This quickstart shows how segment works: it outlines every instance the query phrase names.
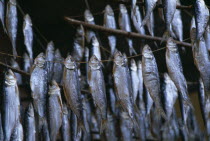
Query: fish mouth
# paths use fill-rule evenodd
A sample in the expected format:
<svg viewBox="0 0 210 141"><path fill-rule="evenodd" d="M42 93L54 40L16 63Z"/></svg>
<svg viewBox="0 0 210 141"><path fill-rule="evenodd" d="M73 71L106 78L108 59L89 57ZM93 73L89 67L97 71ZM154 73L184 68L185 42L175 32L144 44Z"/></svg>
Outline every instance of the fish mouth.
<svg viewBox="0 0 210 141"><path fill-rule="evenodd" d="M94 21L94 18L89 10L86 10L84 16L85 14L85 19L89 22Z"/></svg>
<svg viewBox="0 0 210 141"><path fill-rule="evenodd" d="M14 74L11 70L8 70L8 71L5 77L5 84L9 86L13 86L16 85L16 78Z"/></svg>
<svg viewBox="0 0 210 141"><path fill-rule="evenodd" d="M119 8L120 6L120 12L123 13L127 13L127 10L125 6L126 5L120 4Z"/></svg>
<svg viewBox="0 0 210 141"><path fill-rule="evenodd" d="M75 62L71 56L69 55L64 62L64 64L66 68L71 70L76 69L76 66Z"/></svg>
<svg viewBox="0 0 210 141"><path fill-rule="evenodd" d="M119 66L121 66L125 65L125 59L122 55L121 52L116 52L114 58L114 63Z"/></svg>
<svg viewBox="0 0 210 141"><path fill-rule="evenodd" d="M148 53L144 53L143 56L148 59L152 59L153 57L154 56L150 54L152 53L146 52Z"/></svg>
<svg viewBox="0 0 210 141"><path fill-rule="evenodd" d="M94 70L96 70L100 69L100 63L96 56L94 55L93 55L90 60L89 65L90 68Z"/></svg>

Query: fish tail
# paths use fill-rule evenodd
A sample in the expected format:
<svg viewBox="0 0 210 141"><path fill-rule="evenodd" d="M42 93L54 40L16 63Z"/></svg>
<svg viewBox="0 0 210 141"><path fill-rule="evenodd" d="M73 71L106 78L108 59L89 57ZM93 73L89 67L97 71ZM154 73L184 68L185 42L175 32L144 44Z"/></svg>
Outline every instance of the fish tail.
<svg viewBox="0 0 210 141"><path fill-rule="evenodd" d="M163 119L167 121L167 117L162 107L157 107L156 110L156 112L159 116L165 118Z"/></svg>
<svg viewBox="0 0 210 141"><path fill-rule="evenodd" d="M103 132L107 127L107 119L102 119L100 127L100 134L104 133Z"/></svg>
<svg viewBox="0 0 210 141"><path fill-rule="evenodd" d="M16 48L13 47L13 55L15 60L18 55L17 54Z"/></svg>
<svg viewBox="0 0 210 141"><path fill-rule="evenodd" d="M87 131L82 121L83 120L79 120L78 124L77 133L81 132L79 131L81 130L85 132L86 134Z"/></svg>
<svg viewBox="0 0 210 141"><path fill-rule="evenodd" d="M143 20L141 24L140 28L146 25L147 22L149 18L149 16L146 16Z"/></svg>
<svg viewBox="0 0 210 141"><path fill-rule="evenodd" d="M170 37L170 35L169 31L165 31L164 33L160 44L164 43L162 42L166 40Z"/></svg>

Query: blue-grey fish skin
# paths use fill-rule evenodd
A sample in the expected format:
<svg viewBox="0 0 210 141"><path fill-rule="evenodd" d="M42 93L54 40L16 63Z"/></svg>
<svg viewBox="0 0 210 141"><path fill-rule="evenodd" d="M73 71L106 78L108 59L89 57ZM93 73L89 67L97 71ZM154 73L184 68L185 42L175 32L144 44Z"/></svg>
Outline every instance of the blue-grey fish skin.
<svg viewBox="0 0 210 141"><path fill-rule="evenodd" d="M47 120L45 119L44 119L42 128L42 132L41 137L43 141L51 141L50 138L48 126Z"/></svg>
<svg viewBox="0 0 210 141"><path fill-rule="evenodd" d="M33 104L36 117L37 117L36 121L39 122L35 125L37 125L36 129L38 134L39 132L40 134L44 119L46 116L46 109L47 91L47 73L45 69L45 58L44 53L40 53L36 58L34 62L34 65L31 72L30 83L31 91L31 95L33 100Z"/></svg>
<svg viewBox="0 0 210 141"><path fill-rule="evenodd" d="M151 17L151 14L156 6L156 4L158 0L145 0L145 10L146 8L145 16L142 22L141 26L144 26L148 21Z"/></svg>
<svg viewBox="0 0 210 141"><path fill-rule="evenodd" d="M0 112L0 141L3 141L4 140L4 136L2 124L2 116Z"/></svg>
<svg viewBox="0 0 210 141"><path fill-rule="evenodd" d="M91 10L85 10L84 14L84 18L85 22L86 22L90 24L94 24L95 25L94 17L93 16L91 12L89 11ZM90 43L93 36L96 36L95 32L91 30L86 30L85 34L86 40L89 44Z"/></svg>
<svg viewBox="0 0 210 141"><path fill-rule="evenodd" d="M119 15L118 22L120 29L128 32L131 32L131 28L130 17L129 17L127 9L124 4L120 4L119 6L120 12L119 10ZM128 38L126 38L129 48L129 51L130 55L135 54L137 54L133 47L133 43L132 39Z"/></svg>
<svg viewBox="0 0 210 141"><path fill-rule="evenodd" d="M36 139L35 132L36 134L35 124L35 120L34 109L32 103L30 103L25 114L24 123L24 130L25 128L24 133L24 139L27 141L35 141Z"/></svg>
<svg viewBox="0 0 210 141"><path fill-rule="evenodd" d="M24 71L29 73L31 68L31 62L29 57L27 53L24 53L23 57L24 59L24 64L23 69Z"/></svg>
<svg viewBox="0 0 210 141"><path fill-rule="evenodd" d="M89 69L88 80L91 94L93 98L94 103L97 108L99 108L102 121L101 122L101 130L104 130L106 125L107 119L107 103L106 94L105 83L103 74L102 70L101 65L98 59L95 55L93 55L90 60L89 63Z"/></svg>
<svg viewBox="0 0 210 141"><path fill-rule="evenodd" d="M26 49L28 53L31 60L33 59L33 33L32 22L30 17L27 13L24 17L23 27L24 43L26 47Z"/></svg>
<svg viewBox="0 0 210 141"><path fill-rule="evenodd" d="M110 109L111 113L113 113L116 117L118 114L118 110L116 104L117 102L116 95L113 88L110 88L108 93L109 95Z"/></svg>
<svg viewBox="0 0 210 141"><path fill-rule="evenodd" d="M46 53L45 52L46 58L46 66L47 76L48 82L49 84L52 80L53 75L54 61L55 56L53 55L55 55L54 52L54 43L51 41L50 41L47 46Z"/></svg>
<svg viewBox="0 0 210 141"><path fill-rule="evenodd" d="M73 113L71 113L70 122L70 126L71 130L70 128L71 134L71 140L73 141L77 141L78 139L78 135L77 137L78 133L79 132L80 132L82 130L78 129L78 125L77 121L78 123L77 116ZM80 131L77 131L79 130L80 130Z"/></svg>
<svg viewBox="0 0 210 141"><path fill-rule="evenodd" d="M131 78L132 84L133 98L134 103L136 103L137 98L138 94L139 86L139 79L137 70L137 66L135 61L133 58L131 61L130 72L131 70Z"/></svg>
<svg viewBox="0 0 210 141"><path fill-rule="evenodd" d="M81 128L83 124L82 111L83 111L82 107L81 94L80 86L78 74L78 71L76 63L73 58L70 55L65 59L64 64L63 81L64 94L67 101L67 103L70 108L77 117L78 119L79 128Z"/></svg>
<svg viewBox="0 0 210 141"><path fill-rule="evenodd" d="M19 85L22 85L23 81L22 80L22 75L19 73L14 73L16 77L17 81L18 86ZM12 58L10 62L12 67L16 69L20 70L19 64Z"/></svg>
<svg viewBox="0 0 210 141"><path fill-rule="evenodd" d="M166 110L167 119L171 119L171 114L172 116L173 110L175 108L173 108L177 98L178 98L178 94L177 89L174 83L171 79L167 73L164 73L164 81L163 92L164 102L165 112Z"/></svg>
<svg viewBox="0 0 210 141"><path fill-rule="evenodd" d="M4 30L6 33L5 20L5 0L1 0L0 5L0 12L1 10L0 15L0 19Z"/></svg>
<svg viewBox="0 0 210 141"><path fill-rule="evenodd" d="M121 111L120 114L120 129L121 135L120 140L125 141L132 141L132 126L133 128L132 121L130 119L129 114L128 116L127 112L125 112Z"/></svg>
<svg viewBox="0 0 210 141"><path fill-rule="evenodd" d="M83 59L85 48L85 33L84 29L82 25L81 25L77 28L76 33L76 35L74 39L73 45L73 49L72 56L75 60L79 62Z"/></svg>
<svg viewBox="0 0 210 141"><path fill-rule="evenodd" d="M21 123L20 122L19 120L16 124L16 126L14 130L13 131L12 138L11 136L11 141L23 141L23 128Z"/></svg>
<svg viewBox="0 0 210 141"><path fill-rule="evenodd" d="M106 140L113 141L117 141L118 138L117 137L116 121L114 117L111 113L108 112L108 117L107 115L108 120L107 127L105 130Z"/></svg>
<svg viewBox="0 0 210 141"><path fill-rule="evenodd" d="M16 47L17 29L18 24L17 9L17 5L16 0L9 0L7 4L6 19L6 23L7 33L10 39L12 45L14 58L16 58L17 54Z"/></svg>
<svg viewBox="0 0 210 141"><path fill-rule="evenodd" d="M131 83L128 82L131 82L129 74L129 70L125 61L125 59L120 52L116 52L115 54L113 70L114 84L116 95L117 99L124 110L128 113L129 117L133 120L135 120L135 115L134 108L135 104L134 104L132 92Z"/></svg>
<svg viewBox="0 0 210 141"><path fill-rule="evenodd" d="M93 36L91 40L91 56L95 55L100 61L101 59L101 54L100 45L98 40L96 36Z"/></svg>
<svg viewBox="0 0 210 141"><path fill-rule="evenodd" d="M59 49L56 49L55 53L54 62L53 71L53 75L52 80L54 80L59 84L63 83L62 82L63 70L64 66L63 64L64 58L62 57L60 52Z"/></svg>
<svg viewBox="0 0 210 141"><path fill-rule="evenodd" d="M109 28L115 29L117 28L115 19L113 10L110 5L108 5L105 7L104 20L104 27ZM111 49L111 54L114 55L115 50L117 41L116 40L116 36L112 35L109 35L108 38L109 45Z"/></svg>
<svg viewBox="0 0 210 141"><path fill-rule="evenodd" d="M4 136L4 141L9 141L16 126L20 119L20 110L19 91L17 85L17 81L14 74L11 70L8 70L8 71L5 76L5 80L3 88L2 106L1 114L2 116L2 124Z"/></svg>
<svg viewBox="0 0 210 141"><path fill-rule="evenodd" d="M166 25L166 29L169 33L171 25L171 24L174 17L175 12L176 10L177 0L163 0L163 5L164 9L163 7L164 13L164 17Z"/></svg>
<svg viewBox="0 0 210 141"><path fill-rule="evenodd" d="M204 37L207 49L208 49L209 52L210 50L210 22L209 22L204 33Z"/></svg>
<svg viewBox="0 0 210 141"><path fill-rule="evenodd" d="M50 138L51 141L56 141L57 137L58 134L62 124L62 115L63 117L62 108L62 101L60 93L60 89L57 83L53 79L51 86L49 87L48 96L49 94L47 107L48 115L48 119L47 117L48 122L48 126Z"/></svg>
<svg viewBox="0 0 210 141"><path fill-rule="evenodd" d="M142 14L139 8L139 6L135 5L131 12L131 17L133 24L135 28L139 34L145 35L145 30L143 25L141 28L142 20Z"/></svg>
<svg viewBox="0 0 210 141"><path fill-rule="evenodd" d="M151 36L154 36L154 29L155 25L154 20L154 13L152 12L149 19L146 24L149 32Z"/></svg>
<svg viewBox="0 0 210 141"><path fill-rule="evenodd" d="M188 95L187 83L183 73L183 70L179 54L178 49L175 43L172 38L169 38L167 41L167 43L166 48L167 46L166 53L166 63L168 71L170 77L174 83L177 89L180 94L181 100L180 98L182 104L184 114L183 112L183 117L184 115L183 119L185 125L186 124L187 116L189 114L187 114L189 110L192 105L190 99Z"/></svg>
<svg viewBox="0 0 210 141"><path fill-rule="evenodd" d="M160 98L160 82L158 70L155 57L154 56L152 52L152 51L148 45L145 45L143 49L142 64L142 69L144 82L145 86L149 93L155 104L156 109L159 115L164 116L162 117L166 118L165 113L162 107L162 104Z"/></svg>
<svg viewBox="0 0 210 141"><path fill-rule="evenodd" d="M204 0L196 0L195 4L194 5L195 20L196 26L196 40L199 40L203 35L207 26L209 19L209 10L205 4Z"/></svg>
<svg viewBox="0 0 210 141"><path fill-rule="evenodd" d="M70 124L69 111L66 104L63 104L63 108L62 113L63 111L62 121L61 132L61 136L63 141L69 141L71 136L70 133Z"/></svg>

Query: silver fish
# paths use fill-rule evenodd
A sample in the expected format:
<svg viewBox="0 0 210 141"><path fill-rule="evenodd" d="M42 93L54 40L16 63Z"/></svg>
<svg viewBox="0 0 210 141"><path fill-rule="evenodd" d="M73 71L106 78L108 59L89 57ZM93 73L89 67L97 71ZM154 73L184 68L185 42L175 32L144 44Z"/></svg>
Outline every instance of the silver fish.
<svg viewBox="0 0 210 141"><path fill-rule="evenodd" d="M5 76L5 80L3 88L2 106L1 114L2 116L2 124L4 135L4 141L10 141L12 134L16 126L20 119L20 109L19 92L16 78L14 74L11 70L8 70L8 71Z"/></svg>
<svg viewBox="0 0 210 141"><path fill-rule="evenodd" d="M171 119L172 111L173 113L173 108L177 98L178 98L178 94L177 89L174 83L171 79L167 73L164 73L164 84L163 91L164 101L164 105L166 113L167 119Z"/></svg>
<svg viewBox="0 0 210 141"><path fill-rule="evenodd" d="M22 125L18 120L18 123L17 123L12 135L11 140L12 141L23 141L23 129Z"/></svg>
<svg viewBox="0 0 210 141"><path fill-rule="evenodd" d="M86 46L85 48L85 62L87 62L89 61L89 50ZM86 74L86 78L87 76L86 80L88 83L88 76L87 78L88 74L89 67L88 63L86 63L85 66Z"/></svg>
<svg viewBox="0 0 210 141"><path fill-rule="evenodd" d="M196 40L199 40L203 35L207 26L209 19L209 10L205 4L204 0L196 0L194 7L196 27Z"/></svg>
<svg viewBox="0 0 210 141"><path fill-rule="evenodd" d="M134 105L131 83L129 82L131 82L129 74L129 70L126 63L125 64L125 59L120 52L116 52L114 58L113 74L114 80L114 85L117 98L117 99L124 110L124 111L128 113L129 117L136 123L137 123L135 119L135 114L134 110L135 104Z"/></svg>
<svg viewBox="0 0 210 141"><path fill-rule="evenodd" d="M93 36L91 40L92 45L91 48L92 55L95 55L100 61L101 59L101 55L100 46L98 40L96 36Z"/></svg>
<svg viewBox="0 0 210 141"><path fill-rule="evenodd" d="M0 5L0 12L1 10L0 14L0 18L2 25L2 26L4 30L6 34L7 32L6 33L5 20L5 0L1 0Z"/></svg>
<svg viewBox="0 0 210 141"><path fill-rule="evenodd" d="M183 109L183 115L182 113L184 124L186 124L187 116L189 114L187 114L189 110L192 105L189 98L187 88L187 83L185 78L183 74L183 70L179 54L178 49L175 43L172 38L169 38L167 41L166 48L167 46L166 53L166 63L170 78L171 78L177 88L178 92L182 95L180 95L181 99L180 99L182 104L181 105Z"/></svg>
<svg viewBox="0 0 210 141"><path fill-rule="evenodd" d="M149 19L146 24L150 35L153 36L154 36L154 25L155 27L154 18L154 13L152 12Z"/></svg>
<svg viewBox="0 0 210 141"><path fill-rule="evenodd" d="M67 108L67 105L65 104L63 104L63 108L62 112L63 110L62 123L61 132L62 140L65 141L69 141L71 136L70 133L70 125L69 112Z"/></svg>
<svg viewBox="0 0 210 141"><path fill-rule="evenodd" d="M19 85L22 85L22 75L19 73L14 73L16 77L17 81L18 86ZM19 64L12 58L10 62L12 67L16 69L20 70Z"/></svg>
<svg viewBox="0 0 210 141"><path fill-rule="evenodd" d="M51 141L56 141L57 137L58 134L62 124L62 107L63 109L62 101L60 93L60 89L57 83L53 79L52 84L49 88L48 95L49 93L47 109L48 113L48 126L50 138Z"/></svg>
<svg viewBox="0 0 210 141"><path fill-rule="evenodd" d="M195 17L193 16L191 20L190 30L192 30L192 28L195 28L196 29Z"/></svg>
<svg viewBox="0 0 210 141"><path fill-rule="evenodd" d="M50 41L47 46L46 52L45 56L46 54L46 70L48 74L48 78L47 76L48 80L48 83L51 82L53 74L54 60L54 56L55 58L54 53L54 43L51 41Z"/></svg>
<svg viewBox="0 0 210 141"><path fill-rule="evenodd" d="M152 52L152 51L148 45L145 45L143 49L142 55L143 53L142 60L142 68L144 83L146 88L149 92L149 93L155 104L156 110L158 114L165 118L166 118L166 116L164 110L163 110L160 98L160 83L158 70L155 57L154 56Z"/></svg>
<svg viewBox="0 0 210 141"><path fill-rule="evenodd" d="M80 128L79 130L78 128L78 124L77 121L78 123L77 116L73 113L71 113L70 122L71 123L70 126L71 130L70 128L71 134L71 140L74 141L79 141L78 136L79 132L81 132Z"/></svg>
<svg viewBox="0 0 210 141"><path fill-rule="evenodd" d="M139 82L138 90L139 94L139 101L142 101L143 103L143 88L144 90L143 81L142 67L142 63L143 62L139 61L138 61L137 65L138 63L137 70Z"/></svg>
<svg viewBox="0 0 210 141"><path fill-rule="evenodd" d="M210 50L210 21L209 24L208 24L204 33L204 37L207 49L208 49L209 52Z"/></svg>
<svg viewBox="0 0 210 141"><path fill-rule="evenodd" d="M110 110L114 115L118 115L117 111L118 112L116 105L116 101L117 103L115 95L113 88L110 88L109 91L109 98L110 106Z"/></svg>
<svg viewBox="0 0 210 141"><path fill-rule="evenodd" d="M147 115L149 115L151 110L154 103L154 102L151 97L148 90L145 88L145 100L146 98L145 102L146 114Z"/></svg>
<svg viewBox="0 0 210 141"><path fill-rule="evenodd" d="M122 112L121 110L120 117L120 131L122 136L121 136L120 140L123 141L132 141L132 129L133 125L131 124L133 124L130 119L130 116L126 113L128 112Z"/></svg>
<svg viewBox="0 0 210 141"><path fill-rule="evenodd" d="M27 13L24 17L23 28L24 39L24 43L26 47L28 53L31 60L33 59L33 33L32 22L30 17Z"/></svg>
<svg viewBox="0 0 210 141"><path fill-rule="evenodd" d="M132 87L133 95L134 103L136 103L138 93L140 80L139 79L137 70L137 66L135 61L133 58L131 61L131 66L130 67L131 73Z"/></svg>
<svg viewBox="0 0 210 141"><path fill-rule="evenodd" d="M164 17L166 25L166 30L165 34L164 32L165 36L170 36L171 32L170 34L170 30L172 25L171 26L174 16L174 15L176 11L177 0L163 0L163 3Z"/></svg>
<svg viewBox="0 0 210 141"><path fill-rule="evenodd" d="M117 141L118 137L117 139L117 133L115 132L117 132L116 128L115 124L116 126L116 120L115 120L113 115L108 112L107 118L108 118L107 130L106 128L105 132L106 136L106 140L113 141Z"/></svg>
<svg viewBox="0 0 210 141"><path fill-rule="evenodd" d="M93 55L90 60L89 63L89 69L88 80L91 94L93 98L94 103L97 108L99 108L102 121L101 120L100 134L106 128L107 118L107 103L106 94L105 83L103 74L102 70L101 65L98 58L94 55Z"/></svg>
<svg viewBox="0 0 210 141"><path fill-rule="evenodd" d="M45 118L44 120L42 130L41 138L42 136L41 140L46 141L51 141L50 138L49 133L47 120Z"/></svg>
<svg viewBox="0 0 210 141"><path fill-rule="evenodd" d="M9 37L13 48L13 53L15 59L17 55L16 46L17 30L18 23L17 10L16 4L17 6L16 0L9 0L7 4L6 22L7 33Z"/></svg>
<svg viewBox="0 0 210 141"><path fill-rule="evenodd" d="M84 15L85 22L89 23L90 24L95 24L94 18L91 12L89 11L91 10L85 10ZM86 30L85 35L87 42L90 43L93 36L96 36L95 32L91 30Z"/></svg>
<svg viewBox="0 0 210 141"><path fill-rule="evenodd" d="M41 130L43 124L44 118L46 115L46 109L47 91L47 72L45 69L45 58L44 53L40 53L36 58L34 62L34 65L31 72L30 83L31 91L31 95L33 100L33 104L35 112L38 117L38 121L37 125L40 127L37 127L37 132L38 134Z"/></svg>
<svg viewBox="0 0 210 141"><path fill-rule="evenodd" d="M78 77L78 70L76 64L76 63L70 55L65 59L64 64L65 68L64 66L63 78L63 82L64 94L67 101L67 103L70 108L77 117L78 119L78 127L84 129L82 114L83 109L82 108L81 94L80 85Z"/></svg>
<svg viewBox="0 0 210 141"><path fill-rule="evenodd" d="M120 4L119 6L120 12L119 10L119 15L118 22L120 29L128 32L131 32L131 29L130 18L128 14L128 12L124 4ZM133 43L132 39L128 38L126 39L129 47L129 51L130 55L135 54L137 54L133 47Z"/></svg>
<svg viewBox="0 0 210 141"><path fill-rule="evenodd" d="M59 49L56 49L54 59L53 74L53 75L52 79L54 80L59 84L61 84L62 80L63 73L63 69L64 65L63 64L64 58L62 57L60 52Z"/></svg>
<svg viewBox="0 0 210 141"><path fill-rule="evenodd" d="M114 18L114 13L110 5L108 5L105 7L104 20L104 27L114 29L118 28L116 26L115 16ZM113 56L115 51L116 45L116 41L117 43L116 38L116 36L112 35L109 35L108 38L109 45L111 49L111 53Z"/></svg>
<svg viewBox="0 0 210 141"><path fill-rule="evenodd" d="M85 33L84 29L82 25L80 25L77 29L76 31L76 35L74 39L73 48L72 56L75 60L79 62L80 61L83 59L85 48Z"/></svg>
<svg viewBox="0 0 210 141"><path fill-rule="evenodd" d="M24 136L25 140L30 141L35 141L36 139L35 132L36 134L35 124L35 120L34 109L32 103L30 103L26 112L25 116L24 129L25 129Z"/></svg>
<svg viewBox="0 0 210 141"><path fill-rule="evenodd" d="M24 71L29 73L31 68L31 63L29 62L31 62L29 57L27 53L24 53L23 57L24 59L24 70L23 68Z"/></svg>
<svg viewBox="0 0 210 141"><path fill-rule="evenodd" d="M131 13L131 17L133 24L135 28L139 34L145 35L145 30L143 25L141 28L142 20L142 15L140 9L139 11L139 6L134 5L136 6L132 9Z"/></svg>

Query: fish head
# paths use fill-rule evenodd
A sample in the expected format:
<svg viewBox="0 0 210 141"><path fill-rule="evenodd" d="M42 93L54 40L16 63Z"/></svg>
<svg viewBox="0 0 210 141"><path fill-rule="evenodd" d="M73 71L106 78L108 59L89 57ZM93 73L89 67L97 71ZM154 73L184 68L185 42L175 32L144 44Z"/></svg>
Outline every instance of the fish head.
<svg viewBox="0 0 210 141"><path fill-rule="evenodd" d="M43 68L45 64L45 57L44 53L41 53L35 58L34 63L35 65L41 68Z"/></svg>
<svg viewBox="0 0 210 141"><path fill-rule="evenodd" d="M55 58L59 58L58 59L62 58L61 54L59 49L56 49L55 52Z"/></svg>
<svg viewBox="0 0 210 141"><path fill-rule="evenodd" d="M19 66L17 62L12 58L10 61L12 67L15 68L19 69Z"/></svg>
<svg viewBox="0 0 210 141"><path fill-rule="evenodd" d="M125 64L125 59L121 53L121 51L120 53L119 51L115 53L114 58L114 63L118 66L124 66Z"/></svg>
<svg viewBox="0 0 210 141"><path fill-rule="evenodd" d="M50 41L47 45L46 53L49 52L54 52L54 45L53 41Z"/></svg>
<svg viewBox="0 0 210 141"><path fill-rule="evenodd" d="M99 46L99 44L98 40L96 36L93 36L91 40L93 46Z"/></svg>
<svg viewBox="0 0 210 141"><path fill-rule="evenodd" d="M89 56L89 50L86 46L85 48L85 57L88 58Z"/></svg>
<svg viewBox="0 0 210 141"><path fill-rule="evenodd" d="M34 117L34 111L33 104L31 102L28 107L28 111L27 112L28 116L33 117Z"/></svg>
<svg viewBox="0 0 210 141"><path fill-rule="evenodd" d="M89 63L89 67L93 70L97 70L101 68L101 66L100 62L96 56L94 55L90 58Z"/></svg>
<svg viewBox="0 0 210 141"><path fill-rule="evenodd" d="M196 28L193 27L190 32L190 36L192 44L196 39Z"/></svg>
<svg viewBox="0 0 210 141"><path fill-rule="evenodd" d="M142 51L143 57L149 59L153 59L154 56L153 55L151 48L150 49L149 45L145 45Z"/></svg>
<svg viewBox="0 0 210 141"><path fill-rule="evenodd" d="M174 42L173 38L170 37L167 41L166 46L168 50L176 52L177 51L177 47L175 42Z"/></svg>
<svg viewBox="0 0 210 141"><path fill-rule="evenodd" d="M121 4L119 5L120 13L127 13L127 9L125 5L123 4Z"/></svg>
<svg viewBox="0 0 210 141"><path fill-rule="evenodd" d="M142 62L140 61L138 61L138 69L142 69Z"/></svg>
<svg viewBox="0 0 210 141"><path fill-rule="evenodd" d="M137 67L136 63L134 59L131 59L131 67L130 67L132 71L137 71Z"/></svg>
<svg viewBox="0 0 210 141"><path fill-rule="evenodd" d="M55 80L52 80L51 86L49 88L48 94L51 95L61 94L60 93L60 89L58 85Z"/></svg>
<svg viewBox="0 0 210 141"><path fill-rule="evenodd" d="M24 17L25 24L32 26L32 22L30 17L29 14L26 14Z"/></svg>
<svg viewBox="0 0 210 141"><path fill-rule="evenodd" d="M16 0L9 0L9 3L16 6L17 3Z"/></svg>
<svg viewBox="0 0 210 141"><path fill-rule="evenodd" d="M110 5L107 5L105 8L105 13L110 16L114 16L114 14L113 10Z"/></svg>
<svg viewBox="0 0 210 141"><path fill-rule="evenodd" d="M86 9L84 13L85 21L90 22L94 21L94 18L91 12L89 11L91 10Z"/></svg>
<svg viewBox="0 0 210 141"><path fill-rule="evenodd" d="M11 86L15 86L17 82L17 80L15 74L13 73L11 69L9 69L6 74L5 77L5 84Z"/></svg>
<svg viewBox="0 0 210 141"><path fill-rule="evenodd" d="M72 70L76 69L76 63L71 55L70 55L65 59L64 64L66 68Z"/></svg>
<svg viewBox="0 0 210 141"><path fill-rule="evenodd" d="M85 33L84 28L81 24L77 29L77 34L81 36L85 36Z"/></svg>

